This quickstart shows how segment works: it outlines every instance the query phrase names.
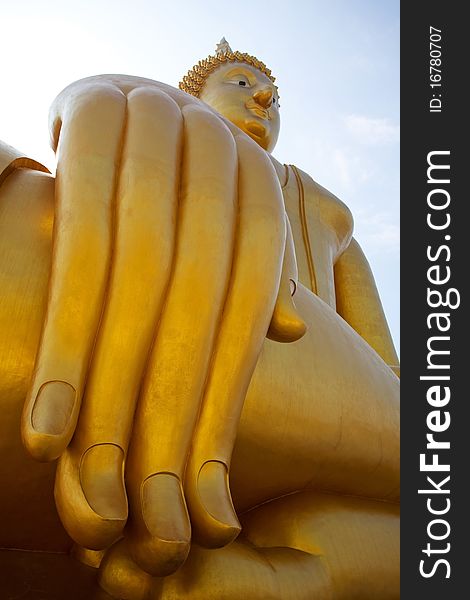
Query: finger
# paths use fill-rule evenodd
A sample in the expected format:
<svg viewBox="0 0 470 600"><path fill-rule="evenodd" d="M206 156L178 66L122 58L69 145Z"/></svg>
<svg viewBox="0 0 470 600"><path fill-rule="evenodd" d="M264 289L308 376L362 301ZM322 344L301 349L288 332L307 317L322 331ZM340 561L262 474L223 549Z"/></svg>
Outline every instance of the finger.
<svg viewBox="0 0 470 600"><path fill-rule="evenodd" d="M282 342L292 342L301 338L306 333L306 324L298 313L294 301L294 295L296 290L298 278L298 272L292 233L288 217L285 214L287 236L279 289L274 310L268 331L267 337L275 341Z"/></svg>
<svg viewBox="0 0 470 600"><path fill-rule="evenodd" d="M224 310L211 368L187 468L185 488L193 529L199 542L208 547L219 547L232 541L239 532L240 526L231 501L228 479L230 460L244 398L272 315L279 285L286 233L282 194L271 164L266 155L250 140L240 136L237 140L239 163L239 222L231 284Z"/></svg>
<svg viewBox="0 0 470 600"><path fill-rule="evenodd" d="M220 119L203 108L189 106L184 108L184 157L175 266L169 291L137 410L127 472L128 488L133 520L129 532L129 546L134 560L148 572L157 575L166 575L176 570L185 559L189 550L190 526L181 483L186 460L230 275L236 214L236 184L237 162L235 143L232 135Z"/></svg>
<svg viewBox="0 0 470 600"><path fill-rule="evenodd" d="M78 91L67 103L61 116L62 124L59 142L56 188L56 209L54 227L53 256L47 311L31 385L23 412L22 433L24 444L32 456L39 460L53 460L61 454L72 437L77 419L84 381L100 317L110 261L112 211L117 165L120 153L126 103L125 95L112 85L94 84Z"/></svg>
<svg viewBox="0 0 470 600"><path fill-rule="evenodd" d="M127 518L127 501L123 478L123 466L131 432L138 392L170 276L173 257L181 149L182 116L179 108L174 101L161 91L150 88L139 88L129 93L126 128L116 200L115 243L111 278L104 312L76 432L71 444L60 460L56 480L56 504L63 523L72 538L85 547L97 549L107 547L121 535Z"/></svg>

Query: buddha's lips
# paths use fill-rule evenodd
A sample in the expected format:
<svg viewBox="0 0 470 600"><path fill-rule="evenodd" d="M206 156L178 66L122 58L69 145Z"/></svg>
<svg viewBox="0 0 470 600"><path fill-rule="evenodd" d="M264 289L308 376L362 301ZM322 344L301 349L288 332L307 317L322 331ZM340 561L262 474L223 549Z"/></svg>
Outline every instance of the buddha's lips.
<svg viewBox="0 0 470 600"><path fill-rule="evenodd" d="M247 103L246 107L257 116L263 119L264 120L271 120L271 117L267 109L262 108L262 107L256 104Z"/></svg>

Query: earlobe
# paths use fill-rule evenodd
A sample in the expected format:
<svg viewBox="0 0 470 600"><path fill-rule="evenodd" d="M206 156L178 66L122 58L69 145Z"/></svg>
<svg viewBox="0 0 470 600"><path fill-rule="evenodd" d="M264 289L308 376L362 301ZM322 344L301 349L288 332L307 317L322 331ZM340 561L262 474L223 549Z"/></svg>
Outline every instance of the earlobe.
<svg viewBox="0 0 470 600"><path fill-rule="evenodd" d="M307 330L307 327L304 321L298 313L292 297L288 291L289 287L283 285L283 280L281 277L281 285L273 314L268 331L267 336L271 340L279 342L288 343L296 341L303 337Z"/></svg>

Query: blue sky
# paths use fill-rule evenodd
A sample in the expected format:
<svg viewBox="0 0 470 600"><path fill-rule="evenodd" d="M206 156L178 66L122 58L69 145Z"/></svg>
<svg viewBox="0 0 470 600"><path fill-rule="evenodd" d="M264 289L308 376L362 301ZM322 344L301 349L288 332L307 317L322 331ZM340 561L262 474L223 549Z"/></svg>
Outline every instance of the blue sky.
<svg viewBox="0 0 470 600"><path fill-rule="evenodd" d="M3 87L0 103L0 138L53 167L53 156L48 147L47 113L49 105L60 90L74 80L97 73L124 73L148 77L175 85L194 63L212 53L221 36L225 36L233 48L254 54L271 68L277 79L281 97L281 135L274 154L281 162L295 164L343 200L351 209L355 218L356 236L364 249L373 269L395 342L399 342L399 0L365 0L253 1L135 0L128 3L120 0L40 1L24 0L2 7L2 35L0 41Z"/></svg>

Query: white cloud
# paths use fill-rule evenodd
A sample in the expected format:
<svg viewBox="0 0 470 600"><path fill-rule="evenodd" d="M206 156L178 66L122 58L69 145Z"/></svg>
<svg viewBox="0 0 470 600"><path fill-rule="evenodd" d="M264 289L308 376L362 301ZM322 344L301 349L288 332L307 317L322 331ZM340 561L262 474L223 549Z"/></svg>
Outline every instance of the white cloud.
<svg viewBox="0 0 470 600"><path fill-rule="evenodd" d="M348 131L363 143L369 145L378 145L399 142L400 130L399 126L394 124L387 118L374 118L353 114L345 116L344 120Z"/></svg>
<svg viewBox="0 0 470 600"><path fill-rule="evenodd" d="M400 245L400 229L395 216L384 213L371 213L363 209L358 211L355 217L356 231L358 237L366 243L369 248L375 252L398 252Z"/></svg>
<svg viewBox="0 0 470 600"><path fill-rule="evenodd" d="M385 250L395 251L399 249L400 239L400 231L397 225L389 223L383 223L378 229L373 232L370 232L369 237L370 242L377 248Z"/></svg>
<svg viewBox="0 0 470 600"><path fill-rule="evenodd" d="M333 160L332 165L336 172L339 180L346 191L350 192L367 182L372 177L373 173L371 169L362 158L362 157L346 149L338 148L334 148L330 155Z"/></svg>

